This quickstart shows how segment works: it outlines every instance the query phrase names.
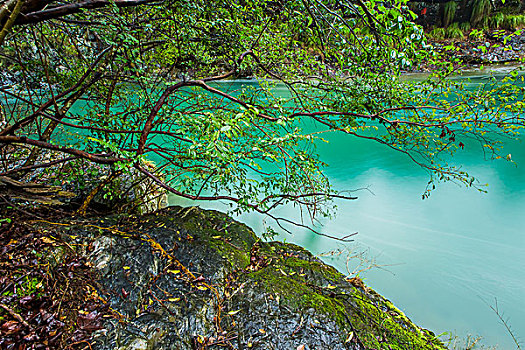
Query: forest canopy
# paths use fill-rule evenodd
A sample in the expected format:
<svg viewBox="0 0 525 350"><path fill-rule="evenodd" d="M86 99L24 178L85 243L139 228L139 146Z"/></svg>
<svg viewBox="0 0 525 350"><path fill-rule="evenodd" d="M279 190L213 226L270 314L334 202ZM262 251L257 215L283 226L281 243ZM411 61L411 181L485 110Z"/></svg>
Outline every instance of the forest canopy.
<svg viewBox="0 0 525 350"><path fill-rule="evenodd" d="M214 0L94 0L80 1L6 0L0 11L0 81L0 176L3 182L0 193L7 202L18 195L11 188L26 183L54 184L77 193L86 205L99 191L118 203L129 189L146 180L182 198L205 200L220 200L232 203L236 211L255 211L272 216L280 225L291 221L271 214L275 208L294 202L311 217L332 214L334 199L355 199L344 189L333 188L323 171L325 165L316 152L316 145L329 133L335 132L375 141L403 154L428 171L430 178L425 197L437 181L453 180L474 187L478 181L462 169L449 164L447 159L458 150L478 143L491 158L508 158L500 149L500 135L515 136L523 126L523 88L517 69L478 88L466 90L462 80L450 79L459 64L443 60L426 40L422 28L412 23L417 16L407 7L407 1L291 0L272 1ZM425 79L399 79L404 71L431 70ZM253 81L240 89L232 90L228 81L249 78ZM103 191L121 179L118 191ZM287 89L285 96L276 93L276 87Z"/></svg>

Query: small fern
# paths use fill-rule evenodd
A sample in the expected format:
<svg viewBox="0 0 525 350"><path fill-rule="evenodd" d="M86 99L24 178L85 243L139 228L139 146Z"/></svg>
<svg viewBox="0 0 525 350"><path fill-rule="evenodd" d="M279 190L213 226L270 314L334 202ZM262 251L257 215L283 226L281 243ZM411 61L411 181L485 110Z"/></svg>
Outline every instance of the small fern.
<svg viewBox="0 0 525 350"><path fill-rule="evenodd" d="M455 1L450 1L444 4L443 19L443 27L446 28L452 23L455 17L456 12L458 5Z"/></svg>
<svg viewBox="0 0 525 350"><path fill-rule="evenodd" d="M517 27L517 19L515 15L509 15L507 16L506 16L502 24L502 27L505 29L514 31Z"/></svg>
<svg viewBox="0 0 525 350"><path fill-rule="evenodd" d="M491 11L491 4L490 0L475 0L473 5L472 12L470 19L470 23L472 27L477 27L481 25L483 26L486 24L487 18Z"/></svg>
<svg viewBox="0 0 525 350"><path fill-rule="evenodd" d="M445 39L445 29L443 28L435 28L427 35L430 39L437 40L441 40Z"/></svg>
<svg viewBox="0 0 525 350"><path fill-rule="evenodd" d="M506 16L502 13L497 13L495 14L489 18L488 23L490 28L493 29L497 29L501 28Z"/></svg>
<svg viewBox="0 0 525 350"><path fill-rule="evenodd" d="M470 32L471 28L471 26L469 22L463 22L459 24L459 29L460 29L464 32Z"/></svg>
<svg viewBox="0 0 525 350"><path fill-rule="evenodd" d="M459 24L456 22L454 23L452 23L445 31L445 37L451 39L464 39L465 37L463 31L459 28Z"/></svg>
<svg viewBox="0 0 525 350"><path fill-rule="evenodd" d="M514 30L525 27L525 15L506 15L503 22L502 27L508 30Z"/></svg>

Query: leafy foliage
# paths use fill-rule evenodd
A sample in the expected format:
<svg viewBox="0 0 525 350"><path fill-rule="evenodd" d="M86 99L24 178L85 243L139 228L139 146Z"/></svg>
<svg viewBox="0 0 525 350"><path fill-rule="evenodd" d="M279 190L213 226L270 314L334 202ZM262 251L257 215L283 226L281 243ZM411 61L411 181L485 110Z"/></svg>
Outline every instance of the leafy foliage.
<svg viewBox="0 0 525 350"><path fill-rule="evenodd" d="M498 12L489 17L488 21L489 27L493 29L497 29L501 28L505 20L506 15L500 12Z"/></svg>
<svg viewBox="0 0 525 350"><path fill-rule="evenodd" d="M525 26L525 15L506 15L504 19L502 24L505 29L511 30L513 31L517 29L524 28Z"/></svg>
<svg viewBox="0 0 525 350"><path fill-rule="evenodd" d="M440 41L438 40L442 40L445 38L446 32L445 28L436 27L431 30L429 34L428 32L428 37L433 40Z"/></svg>
<svg viewBox="0 0 525 350"><path fill-rule="evenodd" d="M100 7L72 11L69 3L54 6L21 18L2 48L2 70L9 73L1 90L4 123L0 132L3 174L21 178L33 175L45 180L47 171L56 171L58 165L79 158L99 165L106 174L121 173L129 178L138 173L179 196L191 199L230 201L238 211L253 210L270 215L282 223L288 220L272 216L274 208L295 202L312 217L332 214L333 198L355 198L331 187L315 149L325 134L334 132L374 140L406 155L430 172L429 190L437 180L455 180L474 187L477 181L464 171L448 164L448 156L466 146L468 138L477 140L495 157L499 157L499 141L491 137L498 134L514 136L522 126L523 88L514 83L517 73L501 82L495 80L470 92L461 81L449 79L455 68L442 62L425 39L422 29L411 21L417 16L407 8L406 1L377 2L313 0L291 1L204 1L166 0L158 2L143 1L127 7L112 1ZM402 71L416 69L422 64L438 68L422 82L398 79ZM232 90L230 78L258 77L254 82ZM153 159L154 169L144 165Z"/></svg>
<svg viewBox="0 0 525 350"><path fill-rule="evenodd" d="M454 19L458 5L455 1L450 1L444 4L443 17L443 27L446 28L454 21Z"/></svg>
<svg viewBox="0 0 525 350"><path fill-rule="evenodd" d="M486 25L487 17L491 11L491 4L490 0L475 0L473 4L471 13L470 22L472 27L484 26Z"/></svg>
<svg viewBox="0 0 525 350"><path fill-rule="evenodd" d="M445 34L446 38L455 39L464 39L464 37L465 37L462 29L460 28L458 23L456 22L454 23L452 23L449 27L445 29Z"/></svg>

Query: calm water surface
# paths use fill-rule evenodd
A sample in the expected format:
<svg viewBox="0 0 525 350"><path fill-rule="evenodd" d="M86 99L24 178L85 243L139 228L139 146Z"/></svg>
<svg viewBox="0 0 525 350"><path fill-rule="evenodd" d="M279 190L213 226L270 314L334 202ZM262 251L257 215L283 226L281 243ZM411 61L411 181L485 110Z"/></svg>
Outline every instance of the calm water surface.
<svg viewBox="0 0 525 350"><path fill-rule="evenodd" d="M405 157L370 141L334 135L327 145L319 145L318 151L329 165L327 173L335 187L341 189L368 188L357 192L359 200L339 203L338 217L324 223L322 231L331 234L358 232L354 242L346 245L294 228L294 235L281 234L280 238L303 246L317 254L338 250L340 254L324 256L324 260L346 274L348 252L362 251L380 267L361 272L360 276L373 288L391 300L415 322L439 334L447 332L463 337L470 335L482 335L484 345L498 345L498 349L516 349L515 345L496 315L488 305L497 306L516 334L525 340L525 146L523 141L508 142L508 150L516 164L500 161L484 160L481 151L467 148L456 155L456 164L462 164L470 173L489 185L487 194L450 183L440 184L428 199L421 200L429 175ZM263 232L263 218L255 213L238 217L258 232ZM200 203L202 207L224 209L220 204ZM297 216L291 209L284 208L280 213L291 217ZM182 204L175 198L170 198L170 204ZM354 268L356 261L352 261L350 269Z"/></svg>

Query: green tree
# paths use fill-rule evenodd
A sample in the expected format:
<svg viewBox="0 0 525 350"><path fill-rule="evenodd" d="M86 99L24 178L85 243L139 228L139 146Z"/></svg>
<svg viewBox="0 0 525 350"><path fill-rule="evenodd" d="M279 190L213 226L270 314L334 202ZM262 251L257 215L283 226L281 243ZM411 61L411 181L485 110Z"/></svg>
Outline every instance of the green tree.
<svg viewBox="0 0 525 350"><path fill-rule="evenodd" d="M132 0L69 2L45 2L40 0L24 3L18 14L14 9L20 1L4 2L11 14L0 21L6 33L1 59L2 70L0 144L0 176L27 181L60 181L60 175L78 173L81 164L91 164L99 185L134 172L182 198L231 201L237 211L256 211L273 217L280 225L290 220L273 215L275 207L294 202L312 217L332 214L333 199L354 199L344 191L332 187L323 171L324 164L314 150L325 134L333 132L374 140L404 154L430 173L429 191L437 180L452 180L476 187L477 181L466 172L447 163L447 157L466 145L469 138L477 139L493 157L500 157L498 134L514 136L523 125L523 88L515 83L516 71L502 82L493 81L478 89L467 91L461 81L448 79L455 67L441 61L426 42L422 29L411 22L416 18L403 1L293 0L268 1L258 0L164 0L158 1ZM424 80L410 81L399 78L402 71L419 68L421 64L437 69ZM232 92L223 82L242 77L258 77L257 83ZM276 95L276 86L285 86L290 97Z"/></svg>

